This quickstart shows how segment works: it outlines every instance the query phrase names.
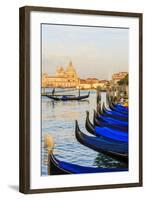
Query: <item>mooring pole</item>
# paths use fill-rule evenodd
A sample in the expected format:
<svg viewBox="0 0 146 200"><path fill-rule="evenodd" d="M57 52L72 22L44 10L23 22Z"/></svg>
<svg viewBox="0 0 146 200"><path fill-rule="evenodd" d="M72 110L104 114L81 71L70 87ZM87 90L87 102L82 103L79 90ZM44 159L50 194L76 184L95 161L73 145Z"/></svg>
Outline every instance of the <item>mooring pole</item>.
<svg viewBox="0 0 146 200"><path fill-rule="evenodd" d="M97 86L96 91L96 100L98 106L99 100L99 91Z"/></svg>
<svg viewBox="0 0 146 200"><path fill-rule="evenodd" d="M80 98L80 88L79 86L78 95Z"/></svg>
<svg viewBox="0 0 146 200"><path fill-rule="evenodd" d="M106 105L109 105L109 89L107 89L106 94Z"/></svg>
<svg viewBox="0 0 146 200"><path fill-rule="evenodd" d="M100 108L101 106L101 94L99 90L99 87L97 87L96 91L96 95L97 107L97 111L99 106Z"/></svg>

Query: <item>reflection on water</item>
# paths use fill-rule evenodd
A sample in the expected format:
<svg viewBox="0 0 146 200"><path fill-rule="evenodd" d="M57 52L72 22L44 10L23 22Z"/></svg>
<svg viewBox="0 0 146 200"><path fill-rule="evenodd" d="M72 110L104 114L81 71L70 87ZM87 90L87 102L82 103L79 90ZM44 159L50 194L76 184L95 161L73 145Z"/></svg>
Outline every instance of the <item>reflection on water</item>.
<svg viewBox="0 0 146 200"><path fill-rule="evenodd" d="M54 151L54 155L61 160L72 163L87 166L91 166L95 165L100 167L117 167L121 165L120 163L108 157L94 151L82 145L76 140L75 135L75 120L77 119L79 123L80 127L82 131L88 134L85 128L85 124L86 110L90 110L90 117L92 122L93 115L93 111L96 107L96 91L91 91L88 100L76 101L71 101L61 102L63 101L56 102L46 97L42 97L42 156L41 154L42 161L42 165L41 170L42 175L47 175L47 151L44 147L44 140L43 142L44 137L43 136L47 133L53 136L55 144ZM67 94L70 94L78 95L77 91L73 91L70 93L67 90ZM81 95L85 95L89 91L81 91ZM105 93L102 93L102 101L105 101ZM49 89L45 89L49 91ZM61 93L64 94L66 93Z"/></svg>
<svg viewBox="0 0 146 200"><path fill-rule="evenodd" d="M127 168L127 164L125 163L119 162L110 157L100 153L101 154L98 154L94 161L93 165L96 166L104 167L115 168Z"/></svg>

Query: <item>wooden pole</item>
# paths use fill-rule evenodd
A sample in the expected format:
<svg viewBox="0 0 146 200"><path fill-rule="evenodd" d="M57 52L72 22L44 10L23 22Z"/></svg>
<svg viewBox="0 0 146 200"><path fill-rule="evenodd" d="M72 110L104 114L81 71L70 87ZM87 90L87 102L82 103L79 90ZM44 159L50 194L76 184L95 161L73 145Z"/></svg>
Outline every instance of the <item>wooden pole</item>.
<svg viewBox="0 0 146 200"><path fill-rule="evenodd" d="M107 89L106 94L106 105L109 105L109 89Z"/></svg>
<svg viewBox="0 0 146 200"><path fill-rule="evenodd" d="M79 93L78 95L80 98L80 86L78 92Z"/></svg>
<svg viewBox="0 0 146 200"><path fill-rule="evenodd" d="M99 102L99 90L97 86L96 91L96 96L97 106Z"/></svg>
<svg viewBox="0 0 146 200"><path fill-rule="evenodd" d="M48 175L52 174L50 172L50 156L53 152L54 145L54 141L52 136L48 134L46 134L44 138L44 142L46 149L47 147L48 153Z"/></svg>
<svg viewBox="0 0 146 200"><path fill-rule="evenodd" d="M99 103L101 109L101 90L99 93Z"/></svg>
<svg viewBox="0 0 146 200"><path fill-rule="evenodd" d="M98 107L99 99L99 95L98 86L96 89L96 105L97 103L96 108L98 112Z"/></svg>
<svg viewBox="0 0 146 200"><path fill-rule="evenodd" d="M53 88L52 91L52 96L54 96L55 92L55 88Z"/></svg>
<svg viewBox="0 0 146 200"><path fill-rule="evenodd" d="M100 108L101 106L101 93L99 91L99 87L97 87L96 91L96 95L97 107L97 111L99 106Z"/></svg>

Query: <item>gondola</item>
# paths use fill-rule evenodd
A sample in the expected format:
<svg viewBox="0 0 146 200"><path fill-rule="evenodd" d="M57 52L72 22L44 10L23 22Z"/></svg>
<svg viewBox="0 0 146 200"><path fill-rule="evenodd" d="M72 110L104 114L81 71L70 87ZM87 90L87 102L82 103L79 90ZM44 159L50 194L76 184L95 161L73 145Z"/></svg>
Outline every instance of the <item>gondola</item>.
<svg viewBox="0 0 146 200"><path fill-rule="evenodd" d="M120 143L124 142L128 142L128 132L123 132L112 129L107 127L95 126L90 122L89 117L89 113L87 110L86 115L86 121L85 126L87 130L87 131L96 136L104 138L107 140L112 141L116 141Z"/></svg>
<svg viewBox="0 0 146 200"><path fill-rule="evenodd" d="M110 104L112 109L125 113L127 113L129 109L127 108L129 107L125 107L119 104L116 104L112 103Z"/></svg>
<svg viewBox="0 0 146 200"><path fill-rule="evenodd" d="M113 113L118 114L119 114L119 115L124 117L128 115L128 109L127 111L123 111L123 112L124 112L126 113L122 113L122 111L122 110L119 109L118 111L112 110L113 109L108 110L105 106L104 102L103 104L103 108L105 111L109 111ZM110 104L111 105L110 103L108 106L108 108ZM113 106L112 108L114 108ZM115 108L116 108L116 107L115 106Z"/></svg>
<svg viewBox="0 0 146 200"><path fill-rule="evenodd" d="M110 102L109 104L109 108L113 111L116 111L122 114L128 114L128 108L125 108L125 109L119 106L116 106L117 104L112 105L114 104Z"/></svg>
<svg viewBox="0 0 146 200"><path fill-rule="evenodd" d="M101 138L89 136L83 133L79 128L79 126L77 121L76 119L75 126L75 134L76 138L79 142L85 146L86 146L98 152L102 153L111 157L115 159L123 162L128 163L128 145L118 144L116 142L112 142L105 140Z"/></svg>
<svg viewBox="0 0 146 200"><path fill-rule="evenodd" d="M108 110L105 108L104 103L101 110L101 107L97 107L97 112L101 115L109 117L119 119L117 120L128 121L128 115L121 115L119 112Z"/></svg>
<svg viewBox="0 0 146 200"><path fill-rule="evenodd" d="M71 173L60 166L60 164L53 154L53 152L50 156L49 164L50 170L50 175L60 175L67 174L71 174Z"/></svg>
<svg viewBox="0 0 146 200"><path fill-rule="evenodd" d="M124 126L126 127L120 126L118 124L102 121L98 118L98 117L97 113L94 109L93 122L94 126L99 126L112 128L112 129L120 131L124 131L128 132L128 127Z"/></svg>
<svg viewBox="0 0 146 200"><path fill-rule="evenodd" d="M114 111L117 111L123 114L127 114L129 109L127 109L129 108L122 105L119 103L115 103L113 100L113 98L109 98L109 95L106 96L106 101L108 105L109 108Z"/></svg>
<svg viewBox="0 0 146 200"><path fill-rule="evenodd" d="M88 167L79 165L66 162L62 161L61 161L55 157L53 153L50 156L50 174L52 175L56 175L71 174L75 174L92 173L96 173L107 172L126 171L129 169L125 168L109 168L93 167Z"/></svg>
<svg viewBox="0 0 146 200"><path fill-rule="evenodd" d="M111 109L117 109L118 111L125 112L127 113L128 111L128 107L126 107L117 102L116 103L112 97L110 98L108 94L106 97L106 100L108 104Z"/></svg>
<svg viewBox="0 0 146 200"><path fill-rule="evenodd" d="M118 103L117 104L113 103L113 106L124 111L128 111L128 107L123 106L122 104Z"/></svg>
<svg viewBox="0 0 146 200"><path fill-rule="evenodd" d="M110 110L106 108L104 103L103 102L102 111L99 110L102 115L110 116L111 117L115 117L120 120L124 121L128 121L128 113L126 114L121 113L117 111Z"/></svg>
<svg viewBox="0 0 146 200"><path fill-rule="evenodd" d="M82 100L88 98L90 94L90 93L89 91L87 95L79 96L70 96L64 95L60 97L49 95L47 95L45 96L53 100L58 101L67 101L78 100Z"/></svg>
<svg viewBox="0 0 146 200"><path fill-rule="evenodd" d="M96 114L97 112L97 116L96 117L100 120L104 122L105 122L118 125L122 127L128 127L128 122L116 119L116 116L115 118L109 117L103 116L105 115L100 115L97 110Z"/></svg>

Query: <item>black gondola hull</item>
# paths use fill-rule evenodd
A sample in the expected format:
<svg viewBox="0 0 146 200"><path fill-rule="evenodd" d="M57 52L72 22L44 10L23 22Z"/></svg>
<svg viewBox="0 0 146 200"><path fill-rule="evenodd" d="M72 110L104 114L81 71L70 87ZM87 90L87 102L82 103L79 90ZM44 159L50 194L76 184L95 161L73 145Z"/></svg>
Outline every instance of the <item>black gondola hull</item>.
<svg viewBox="0 0 146 200"><path fill-rule="evenodd" d="M88 95L79 96L75 97L77 96L70 97L66 96L65 98L53 96L51 95L47 95L45 96L53 100L58 101L69 101L82 100L88 98L90 94L90 93L89 91Z"/></svg>
<svg viewBox="0 0 146 200"><path fill-rule="evenodd" d="M78 125L78 123L76 120L75 127L75 134L78 141L85 146L86 146L98 152L102 153L111 157L117 160L121 161L125 163L128 163L128 153L119 153L111 151L107 151L103 149L102 150L99 146L93 145L92 145L85 140L84 137L84 133L81 132Z"/></svg>

